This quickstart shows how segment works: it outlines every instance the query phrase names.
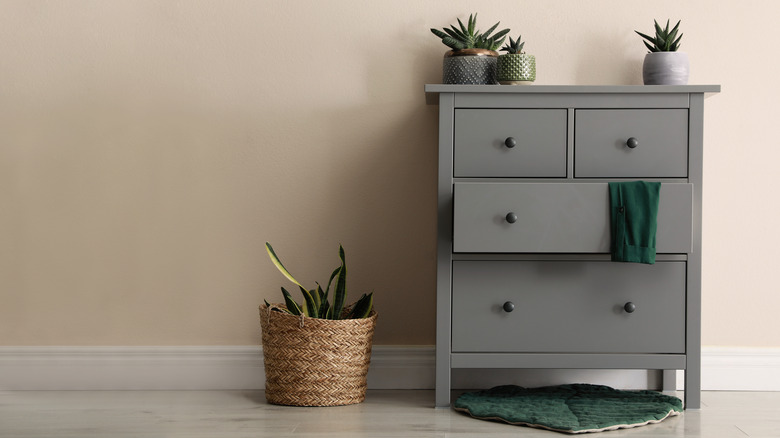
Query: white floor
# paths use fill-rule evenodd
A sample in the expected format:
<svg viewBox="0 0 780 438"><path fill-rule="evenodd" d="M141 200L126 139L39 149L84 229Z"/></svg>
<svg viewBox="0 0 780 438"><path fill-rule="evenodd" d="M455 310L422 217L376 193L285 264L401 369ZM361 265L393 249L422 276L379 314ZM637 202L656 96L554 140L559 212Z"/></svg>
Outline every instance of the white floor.
<svg viewBox="0 0 780 438"><path fill-rule="evenodd" d="M266 404L263 391L0 391L0 438L53 437L218 437L223 438L246 437L485 437L550 437L565 436L560 433L477 420L448 409L433 409L433 391L391 390L370 390L364 403L350 406L321 408L284 407ZM703 408L666 420L662 423L633 429L605 432L600 437L747 437L780 438L780 392L706 392L702 393Z"/></svg>

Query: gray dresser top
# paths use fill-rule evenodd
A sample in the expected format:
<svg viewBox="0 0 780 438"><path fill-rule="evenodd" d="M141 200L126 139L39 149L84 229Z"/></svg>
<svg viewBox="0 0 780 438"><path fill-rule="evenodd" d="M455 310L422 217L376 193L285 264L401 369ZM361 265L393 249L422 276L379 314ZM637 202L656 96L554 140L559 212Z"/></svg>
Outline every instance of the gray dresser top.
<svg viewBox="0 0 780 438"><path fill-rule="evenodd" d="M651 86L635 85L522 85L518 86L498 85L460 85L438 84L425 84L426 102L434 105L438 103L438 93L496 93L529 94L619 94L623 93L642 94L669 94L692 93L719 93L721 89L720 85L675 85L671 86L655 85Z"/></svg>

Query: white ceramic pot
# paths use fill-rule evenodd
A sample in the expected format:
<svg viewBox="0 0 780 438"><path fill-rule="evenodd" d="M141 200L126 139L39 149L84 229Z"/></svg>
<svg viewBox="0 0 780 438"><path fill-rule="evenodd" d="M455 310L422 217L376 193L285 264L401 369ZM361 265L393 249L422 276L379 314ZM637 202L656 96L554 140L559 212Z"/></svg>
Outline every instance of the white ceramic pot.
<svg viewBox="0 0 780 438"><path fill-rule="evenodd" d="M688 54L681 52L651 52L646 55L643 65L643 80L645 85L687 85L689 76L689 63Z"/></svg>

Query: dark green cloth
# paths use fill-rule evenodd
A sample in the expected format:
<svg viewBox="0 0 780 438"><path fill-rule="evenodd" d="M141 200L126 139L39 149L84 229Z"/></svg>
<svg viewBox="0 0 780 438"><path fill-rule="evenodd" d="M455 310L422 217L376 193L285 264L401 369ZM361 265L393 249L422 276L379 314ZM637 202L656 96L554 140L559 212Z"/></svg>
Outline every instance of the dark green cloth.
<svg viewBox="0 0 780 438"><path fill-rule="evenodd" d="M580 384L571 384L536 388L527 388L511 385L501 386L478 392L465 393L458 398L453 406L455 410L465 412L475 418L489 420L500 420L511 424L535 427L569 433L584 433L635 427L662 421L670 416L680 415L683 411L681 399L652 391L623 391L600 385Z"/></svg>
<svg viewBox="0 0 780 438"><path fill-rule="evenodd" d="M656 246L657 216L661 183L657 182L633 181L629 182L609 182L611 214L611 261L632 262L650 264L655 264Z"/></svg>

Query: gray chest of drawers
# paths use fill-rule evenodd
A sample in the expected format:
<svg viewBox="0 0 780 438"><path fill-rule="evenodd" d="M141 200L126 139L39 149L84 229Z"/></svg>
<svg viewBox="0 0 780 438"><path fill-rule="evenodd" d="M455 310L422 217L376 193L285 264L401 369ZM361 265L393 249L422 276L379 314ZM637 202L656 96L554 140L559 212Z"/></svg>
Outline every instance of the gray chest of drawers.
<svg viewBox="0 0 780 438"><path fill-rule="evenodd" d="M429 102L439 104L439 154L436 371L436 406L449 406L452 368L561 368L685 370L685 404L688 409L700 407L701 209L704 96L721 90L719 86L494 86L426 85ZM661 181L655 265L610 262L609 181Z"/></svg>

